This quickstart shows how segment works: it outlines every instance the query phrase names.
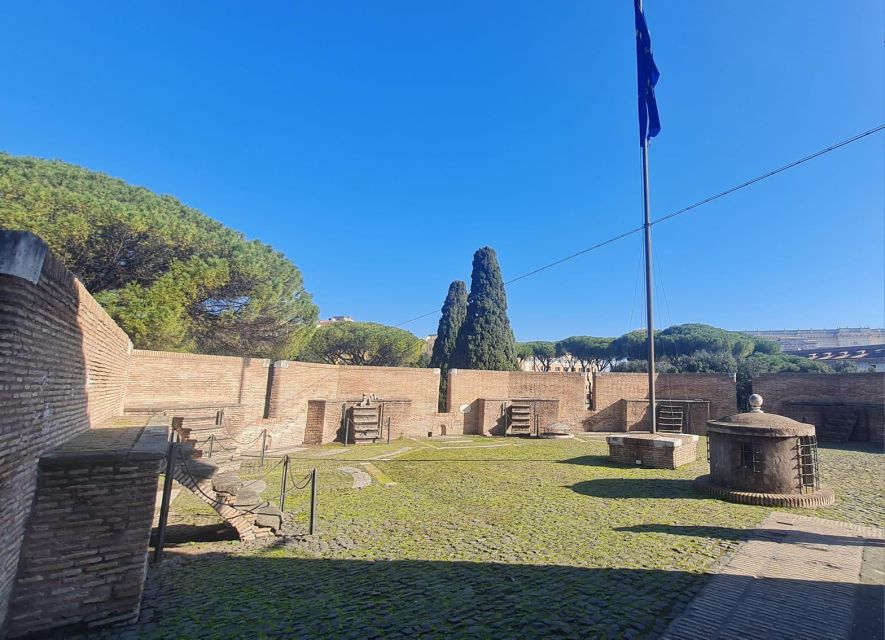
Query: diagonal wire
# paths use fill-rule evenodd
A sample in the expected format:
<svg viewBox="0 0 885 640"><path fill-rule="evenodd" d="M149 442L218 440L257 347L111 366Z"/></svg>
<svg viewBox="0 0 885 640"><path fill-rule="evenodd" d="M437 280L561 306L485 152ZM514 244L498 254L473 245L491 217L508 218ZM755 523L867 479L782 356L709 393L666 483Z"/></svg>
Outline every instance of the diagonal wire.
<svg viewBox="0 0 885 640"><path fill-rule="evenodd" d="M754 178L748 180L680 209L655 219L649 224L652 226L672 219L738 191L838 149L858 141L885 129L885 124L882 124L826 147ZM527 278L627 237L643 230L640 226L603 241L525 273L504 282L505 286ZM400 327L432 315L438 314L440 310L436 309L392 326Z"/></svg>

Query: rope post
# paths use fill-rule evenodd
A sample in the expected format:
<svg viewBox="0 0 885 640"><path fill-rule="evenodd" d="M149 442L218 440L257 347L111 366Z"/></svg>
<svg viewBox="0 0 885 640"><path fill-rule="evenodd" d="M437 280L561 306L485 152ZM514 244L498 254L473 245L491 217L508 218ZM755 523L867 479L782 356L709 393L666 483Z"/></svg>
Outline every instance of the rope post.
<svg viewBox="0 0 885 640"><path fill-rule="evenodd" d="M391 419L389 416L387 419L387 444L391 444Z"/></svg>
<svg viewBox="0 0 885 640"><path fill-rule="evenodd" d="M311 473L311 497L310 514L309 535L314 535L316 528L316 508L317 486L317 470L315 467Z"/></svg>
<svg viewBox="0 0 885 640"><path fill-rule="evenodd" d="M215 437L214 434L210 434L209 446L208 457L210 460L212 457Z"/></svg>
<svg viewBox="0 0 885 640"><path fill-rule="evenodd" d="M283 466L280 496L280 503L279 507L281 512L285 511L285 503L290 459L288 455L285 455L283 461Z"/></svg>
<svg viewBox="0 0 885 640"><path fill-rule="evenodd" d="M154 565L161 562L171 497L171 493L175 461L175 455L177 446L175 442L175 432L171 432L168 445L166 459L166 463L158 529L153 561Z"/></svg>
<svg viewBox="0 0 885 640"><path fill-rule="evenodd" d="M262 444L260 460L260 465L263 469L264 464L266 448L266 442L267 430L263 429L261 437L262 437Z"/></svg>

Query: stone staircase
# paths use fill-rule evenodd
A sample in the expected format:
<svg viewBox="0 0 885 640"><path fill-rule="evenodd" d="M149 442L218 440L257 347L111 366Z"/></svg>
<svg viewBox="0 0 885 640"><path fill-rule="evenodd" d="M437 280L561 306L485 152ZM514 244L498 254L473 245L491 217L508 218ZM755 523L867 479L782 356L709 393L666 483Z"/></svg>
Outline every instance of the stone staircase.
<svg viewBox="0 0 885 640"><path fill-rule="evenodd" d="M254 459L260 452L251 452L241 453L229 445L233 443L232 437L216 440L208 437L216 435L218 425L194 424L189 422L187 427L173 425L181 440L178 459L174 467L173 478L212 508L237 531L239 538L245 541L272 536L282 530L282 514L278 507L260 496L268 487L263 480L243 480L238 474L242 461L246 458ZM248 442L255 438L254 429L244 431L241 442ZM207 457L209 443L218 442L211 459Z"/></svg>
<svg viewBox="0 0 885 640"><path fill-rule="evenodd" d="M504 434L508 435L532 435L532 430L533 414L531 402L519 401L517 400L512 402L508 408L508 427Z"/></svg>

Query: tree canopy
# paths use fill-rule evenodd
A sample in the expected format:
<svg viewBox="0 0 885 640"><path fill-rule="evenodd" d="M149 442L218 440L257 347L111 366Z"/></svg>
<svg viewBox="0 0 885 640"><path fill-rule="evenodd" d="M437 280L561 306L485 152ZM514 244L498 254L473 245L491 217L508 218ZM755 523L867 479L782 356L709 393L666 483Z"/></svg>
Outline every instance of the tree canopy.
<svg viewBox="0 0 885 640"><path fill-rule="evenodd" d="M534 342L517 343L516 348L517 359L521 362L533 361L535 371L549 372L551 369L552 362L557 356L556 343L548 341L532 341Z"/></svg>
<svg viewBox="0 0 885 640"><path fill-rule="evenodd" d="M571 336L556 343L557 355L562 356L569 355L577 361L584 370L590 369L603 370L611 365L617 357L614 345L614 338L587 336Z"/></svg>
<svg viewBox="0 0 885 640"><path fill-rule="evenodd" d="M262 242L246 240L243 235L170 197L67 163L0 154L0 227L31 232L39 235L130 336L137 348L273 357L292 357L314 328L318 313L298 268L282 254Z"/></svg>
<svg viewBox="0 0 885 640"><path fill-rule="evenodd" d="M507 305L503 279L495 251L489 247L483 247L474 253L467 316L459 332L451 363L452 367L471 369L498 370L515 370L517 362L515 342L507 313Z"/></svg>
<svg viewBox="0 0 885 640"><path fill-rule="evenodd" d="M406 330L380 324L359 322L336 322L318 328L299 354L298 360L334 364L376 366L417 366L422 363L422 358L425 342Z"/></svg>

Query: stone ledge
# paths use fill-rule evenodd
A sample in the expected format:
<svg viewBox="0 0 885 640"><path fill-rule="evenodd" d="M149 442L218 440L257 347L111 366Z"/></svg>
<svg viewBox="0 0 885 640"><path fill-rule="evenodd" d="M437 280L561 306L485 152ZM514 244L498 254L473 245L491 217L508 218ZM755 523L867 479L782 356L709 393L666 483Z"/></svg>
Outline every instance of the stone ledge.
<svg viewBox="0 0 885 640"><path fill-rule="evenodd" d="M42 269L48 250L46 244L34 234L27 232L0 230L0 274L18 277L35 284L40 280Z"/></svg>
<svg viewBox="0 0 885 640"><path fill-rule="evenodd" d="M42 456L39 462L40 468L75 467L93 463L162 460L166 454L168 435L167 427L160 425L151 425L146 427L121 427L93 428L83 432L67 442Z"/></svg>
<svg viewBox="0 0 885 640"><path fill-rule="evenodd" d="M696 490L711 497L742 504L775 507L815 508L831 505L835 503L835 494L831 488L823 487L814 493L802 494L789 494L757 493L731 490L711 483L708 474L697 478L694 483Z"/></svg>
<svg viewBox="0 0 885 640"><path fill-rule="evenodd" d="M667 435L646 433L623 436L607 436L606 441L610 445L622 446L626 444L641 446L648 446L670 448L675 448L698 442L700 436L688 434L679 434Z"/></svg>

